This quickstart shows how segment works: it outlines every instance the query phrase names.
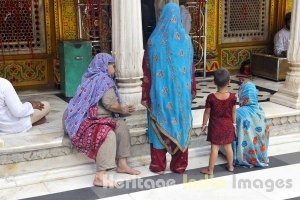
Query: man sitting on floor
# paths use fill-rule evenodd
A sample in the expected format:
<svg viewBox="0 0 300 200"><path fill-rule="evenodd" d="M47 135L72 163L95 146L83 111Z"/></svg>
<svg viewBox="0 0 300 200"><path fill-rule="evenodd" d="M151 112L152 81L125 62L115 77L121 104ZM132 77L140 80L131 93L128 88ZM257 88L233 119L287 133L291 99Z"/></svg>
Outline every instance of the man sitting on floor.
<svg viewBox="0 0 300 200"><path fill-rule="evenodd" d="M48 114L50 110L50 106L48 102L44 101L45 102L34 101L22 103L19 98L14 88L10 82L6 79L0 77L0 133L16 133L25 132L29 130L32 126L32 124L40 124L45 119L44 117Z"/></svg>
<svg viewBox="0 0 300 200"><path fill-rule="evenodd" d="M290 30L291 18L291 14L290 12L286 14L285 19L285 25L281 30L277 32L274 38L274 54L279 57L286 57L287 55L288 46L289 40Z"/></svg>

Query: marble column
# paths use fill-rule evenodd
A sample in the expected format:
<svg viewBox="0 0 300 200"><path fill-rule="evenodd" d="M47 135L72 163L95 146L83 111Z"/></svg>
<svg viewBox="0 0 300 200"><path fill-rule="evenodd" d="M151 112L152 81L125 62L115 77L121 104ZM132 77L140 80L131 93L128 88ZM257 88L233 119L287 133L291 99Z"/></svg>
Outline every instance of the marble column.
<svg viewBox="0 0 300 200"><path fill-rule="evenodd" d="M290 38L288 51L287 56L288 61L291 65L290 70L287 74L286 79L283 86L270 98L272 102L276 103L296 109L300 109L300 33L300 0L293 0L293 6L291 22Z"/></svg>
<svg viewBox="0 0 300 200"><path fill-rule="evenodd" d="M116 60L116 74L117 84L119 88L121 102L126 102L126 104L138 105L140 103L142 91L141 84L142 84L141 80L143 76L142 63L144 51L143 48L142 23L141 12L141 0L112 0L112 53Z"/></svg>

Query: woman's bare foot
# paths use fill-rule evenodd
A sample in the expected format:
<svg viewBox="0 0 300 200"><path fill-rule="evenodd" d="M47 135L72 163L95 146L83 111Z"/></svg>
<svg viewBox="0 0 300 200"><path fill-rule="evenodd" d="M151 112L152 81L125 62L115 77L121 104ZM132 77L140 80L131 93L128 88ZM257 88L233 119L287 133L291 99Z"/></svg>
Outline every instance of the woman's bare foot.
<svg viewBox="0 0 300 200"><path fill-rule="evenodd" d="M269 164L269 157L266 158L266 163Z"/></svg>
<svg viewBox="0 0 300 200"><path fill-rule="evenodd" d="M122 158L118 160L118 166L116 170L119 173L124 173L132 175L139 175L141 172L132 168L128 166L127 161L127 159L126 158Z"/></svg>
<svg viewBox="0 0 300 200"><path fill-rule="evenodd" d="M132 168L128 166L126 167L117 167L116 171L119 173L124 173L132 175L139 175L141 172Z"/></svg>
<svg viewBox="0 0 300 200"><path fill-rule="evenodd" d="M161 175L165 174L165 171L161 171L159 172L154 172L160 175Z"/></svg>
<svg viewBox="0 0 300 200"><path fill-rule="evenodd" d="M97 172L96 174L93 182L94 186L110 188L114 188L117 187L117 183L114 181L108 179L107 176L106 172L104 171L100 171L102 172Z"/></svg>
<svg viewBox="0 0 300 200"><path fill-rule="evenodd" d="M234 167L232 166L227 166L226 169L227 171L232 172L234 171Z"/></svg>
<svg viewBox="0 0 300 200"><path fill-rule="evenodd" d="M209 170L209 168L205 168L199 171L204 174L213 175L213 171Z"/></svg>

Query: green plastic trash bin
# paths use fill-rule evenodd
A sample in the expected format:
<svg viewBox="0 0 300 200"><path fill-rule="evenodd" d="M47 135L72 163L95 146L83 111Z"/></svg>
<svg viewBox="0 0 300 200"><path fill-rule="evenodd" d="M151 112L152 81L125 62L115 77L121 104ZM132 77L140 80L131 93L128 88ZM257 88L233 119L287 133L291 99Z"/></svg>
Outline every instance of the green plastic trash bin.
<svg viewBox="0 0 300 200"><path fill-rule="evenodd" d="M74 40L70 41L65 41L61 42L59 46L60 66L61 89L66 97L72 97L75 95L77 88L81 81L82 76L87 69L89 64L92 59L92 45L90 41L83 41Z"/></svg>

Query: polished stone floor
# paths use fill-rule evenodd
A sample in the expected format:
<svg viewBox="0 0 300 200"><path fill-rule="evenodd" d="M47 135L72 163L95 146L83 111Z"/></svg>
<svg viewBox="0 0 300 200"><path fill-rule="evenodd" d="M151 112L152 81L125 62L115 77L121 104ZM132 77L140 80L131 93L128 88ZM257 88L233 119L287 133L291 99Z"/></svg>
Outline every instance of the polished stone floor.
<svg viewBox="0 0 300 200"><path fill-rule="evenodd" d="M204 108L205 104L206 97L211 93L215 92L217 88L214 83L212 78L205 78L207 79L200 78L196 78L196 83L197 93L196 97L193 101L192 108L193 110L197 109L201 109ZM270 96L275 93L278 89L278 87L283 83L281 82L276 82L270 81L256 77L253 77L253 81L256 85L258 92L258 97L260 102L270 101L269 100ZM231 81L229 85L229 91L233 93L237 93L239 88L239 83L238 79L234 76L231 76Z"/></svg>

